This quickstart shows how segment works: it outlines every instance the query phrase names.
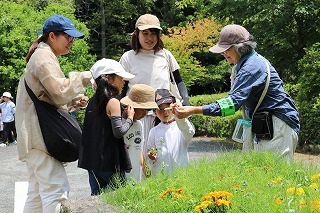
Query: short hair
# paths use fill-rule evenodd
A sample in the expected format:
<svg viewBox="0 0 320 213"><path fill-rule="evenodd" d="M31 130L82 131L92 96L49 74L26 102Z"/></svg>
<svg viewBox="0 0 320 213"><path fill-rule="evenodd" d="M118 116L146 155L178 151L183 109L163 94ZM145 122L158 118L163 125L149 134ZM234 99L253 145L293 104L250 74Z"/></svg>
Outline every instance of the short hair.
<svg viewBox="0 0 320 213"><path fill-rule="evenodd" d="M254 51L257 46L257 44L254 40L254 37L251 35L250 34L248 41L243 42L238 44L235 44L233 45L237 53L241 56L249 54Z"/></svg>
<svg viewBox="0 0 320 213"><path fill-rule="evenodd" d="M138 39L139 31L140 31L137 27L134 32L133 32L131 37L130 44L131 48L137 53L139 53L141 48L142 48L141 44L139 42L139 37ZM157 37L157 43L154 48L154 53L158 52L159 51L164 48L164 45L162 40L160 36L161 29L151 28L147 29L149 30L153 33L156 33Z"/></svg>

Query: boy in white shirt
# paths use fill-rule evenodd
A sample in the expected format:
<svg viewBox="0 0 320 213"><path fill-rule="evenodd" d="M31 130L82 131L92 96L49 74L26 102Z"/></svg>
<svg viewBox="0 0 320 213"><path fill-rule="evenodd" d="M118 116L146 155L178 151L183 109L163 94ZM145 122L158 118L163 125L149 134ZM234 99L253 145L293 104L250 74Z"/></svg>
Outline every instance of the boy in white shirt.
<svg viewBox="0 0 320 213"><path fill-rule="evenodd" d="M192 123L187 118L183 119L179 119L174 116L172 112L172 107L177 105L175 98L167 89L157 89L155 94L156 98L156 102L159 108L154 111L161 122L150 130L148 139L143 146L143 151L144 157L152 175L158 174L162 170L170 175L175 167L186 166L189 160L187 149L189 144L192 140L193 136L195 133L195 129Z"/></svg>
<svg viewBox="0 0 320 213"><path fill-rule="evenodd" d="M126 174L129 179L131 177L137 181L141 181L142 171L140 163L141 163L142 152L142 148L144 140L143 127L142 122L138 120L145 117L150 110L159 108L155 101L155 93L154 89L150 86L143 84L136 84L132 86L132 87L128 95L121 99L120 103L125 106L129 105L134 108L135 113L133 119L133 124L124 136L124 141L127 147L132 166L131 172ZM124 111L124 118L126 113Z"/></svg>

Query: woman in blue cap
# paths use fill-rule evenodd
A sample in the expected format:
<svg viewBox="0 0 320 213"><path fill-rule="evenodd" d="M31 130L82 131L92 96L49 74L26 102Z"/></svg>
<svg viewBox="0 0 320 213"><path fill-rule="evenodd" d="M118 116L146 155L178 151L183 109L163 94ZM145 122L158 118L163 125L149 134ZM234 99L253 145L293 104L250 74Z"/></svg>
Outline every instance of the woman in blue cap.
<svg viewBox="0 0 320 213"><path fill-rule="evenodd" d="M32 44L26 57L27 64L25 71L20 80L17 93L16 122L17 136L19 159L26 162L28 174L28 192L24 212L44 212L49 213L56 212L60 212L61 201L67 198L69 190L69 183L63 163L49 155L44 142L35 108L33 103L26 90L25 81L37 97L41 100L49 103L59 108L67 110L66 104L79 94L85 93L85 87L89 85L92 77L90 71L80 72L69 72L69 78L65 77L59 65L58 56L68 54L73 44L75 38L83 38L85 35L78 31L70 19L60 15L53 15L46 20L42 29L42 35Z"/></svg>

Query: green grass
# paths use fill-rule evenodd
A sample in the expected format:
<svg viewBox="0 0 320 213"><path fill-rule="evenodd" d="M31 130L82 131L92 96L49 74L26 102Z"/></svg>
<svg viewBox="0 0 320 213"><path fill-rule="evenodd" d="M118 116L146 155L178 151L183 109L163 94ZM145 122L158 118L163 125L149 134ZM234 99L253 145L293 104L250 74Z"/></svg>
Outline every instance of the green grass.
<svg viewBox="0 0 320 213"><path fill-rule="evenodd" d="M118 208L119 212L146 213L175 212L179 213L186 212L248 212L252 213L263 212L318 212L320 209L320 176L318 167L308 166L299 162L293 162L289 164L284 160L269 153L254 152L248 153L244 153L240 151L234 151L232 152L222 153L215 159L203 159L190 162L187 168L176 170L171 177L164 174L160 174L139 183L130 182L125 186L112 192L102 194L100 197L102 201ZM212 192L232 193L231 197L227 199L230 204L221 205L219 209L212 202L209 206L205 206L211 202L206 201L207 203L202 198ZM199 211L195 211L197 206Z"/></svg>

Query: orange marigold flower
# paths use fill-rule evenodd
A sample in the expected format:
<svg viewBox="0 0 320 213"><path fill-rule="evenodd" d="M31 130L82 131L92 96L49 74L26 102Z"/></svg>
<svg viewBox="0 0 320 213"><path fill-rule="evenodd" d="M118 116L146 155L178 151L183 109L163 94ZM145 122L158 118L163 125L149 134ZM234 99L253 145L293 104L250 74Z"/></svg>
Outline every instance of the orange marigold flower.
<svg viewBox="0 0 320 213"><path fill-rule="evenodd" d="M201 206L204 208L207 208L211 203L212 205L212 201L210 201L206 200L206 201L201 202Z"/></svg>
<svg viewBox="0 0 320 213"><path fill-rule="evenodd" d="M299 206L301 207L307 205L307 202L305 201L300 201L298 205Z"/></svg>
<svg viewBox="0 0 320 213"><path fill-rule="evenodd" d="M275 204L279 204L282 203L283 199L282 201L282 198L276 198L274 201Z"/></svg>
<svg viewBox="0 0 320 213"><path fill-rule="evenodd" d="M310 204L310 208L313 210L320 210L320 201L311 201Z"/></svg>
<svg viewBox="0 0 320 213"><path fill-rule="evenodd" d="M177 189L176 192L180 194L183 194L184 192L184 190L182 189Z"/></svg>
<svg viewBox="0 0 320 213"><path fill-rule="evenodd" d="M214 206L228 206L229 208L230 204L230 201L228 201L224 199L219 199L217 200L216 200L214 204L216 205Z"/></svg>

